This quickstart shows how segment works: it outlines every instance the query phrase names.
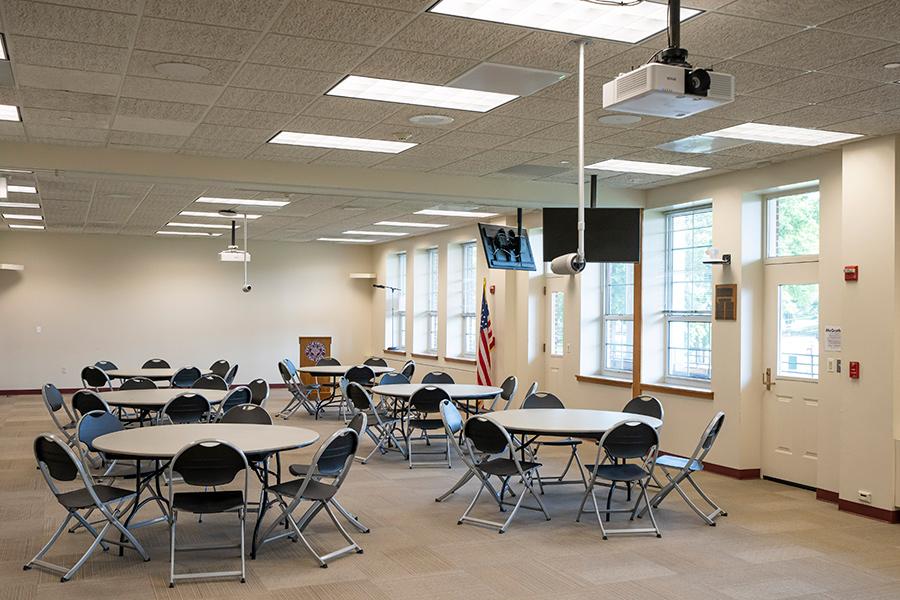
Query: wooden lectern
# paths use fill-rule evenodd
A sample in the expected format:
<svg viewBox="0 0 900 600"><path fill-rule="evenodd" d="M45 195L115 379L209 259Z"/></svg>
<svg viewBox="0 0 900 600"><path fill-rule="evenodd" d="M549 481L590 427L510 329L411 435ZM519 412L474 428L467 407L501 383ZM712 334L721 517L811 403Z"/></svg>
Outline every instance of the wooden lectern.
<svg viewBox="0 0 900 600"><path fill-rule="evenodd" d="M331 336L299 336L299 367L311 366L315 366L319 359L331 356ZM300 373L302 381L307 385L315 382L315 378L305 373Z"/></svg>

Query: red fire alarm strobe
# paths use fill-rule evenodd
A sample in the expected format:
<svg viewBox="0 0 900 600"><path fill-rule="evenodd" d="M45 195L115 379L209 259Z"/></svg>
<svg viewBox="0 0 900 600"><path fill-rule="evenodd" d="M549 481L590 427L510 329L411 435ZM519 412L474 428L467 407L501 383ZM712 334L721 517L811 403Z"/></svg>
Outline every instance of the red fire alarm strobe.
<svg viewBox="0 0 900 600"><path fill-rule="evenodd" d="M852 379L860 379L860 363L857 361L849 361L849 377Z"/></svg>
<svg viewBox="0 0 900 600"><path fill-rule="evenodd" d="M859 269L858 265L848 265L844 267L844 281L857 281L858 279Z"/></svg>

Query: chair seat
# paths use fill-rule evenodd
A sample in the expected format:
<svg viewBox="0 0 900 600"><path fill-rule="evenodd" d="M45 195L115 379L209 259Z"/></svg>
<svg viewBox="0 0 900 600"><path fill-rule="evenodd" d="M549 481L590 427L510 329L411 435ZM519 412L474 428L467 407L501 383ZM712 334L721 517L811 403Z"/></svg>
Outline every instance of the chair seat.
<svg viewBox="0 0 900 600"><path fill-rule="evenodd" d="M239 490L222 490L224 491L200 492L178 492L173 495L173 509L194 513L219 513L234 509L243 505L243 492Z"/></svg>
<svg viewBox="0 0 900 600"><path fill-rule="evenodd" d="M57 498L61 505L68 509L83 509L94 506L95 504L90 494L86 488L61 493ZM104 504L117 501L127 497L134 495L135 491L106 485L95 485L94 488L97 496Z"/></svg>
<svg viewBox="0 0 900 600"><path fill-rule="evenodd" d="M627 482L636 481L647 478L650 475L641 466L631 463L626 464L606 465L600 466L597 470L596 479L601 479L609 481L618 481ZM584 465L589 474L593 472L594 465Z"/></svg>
<svg viewBox="0 0 900 600"><path fill-rule="evenodd" d="M582 440L573 438L566 438L564 439L560 439L540 440L540 445L545 446L576 446L582 444Z"/></svg>
<svg viewBox="0 0 900 600"><path fill-rule="evenodd" d="M137 476L136 465L133 461L122 464L118 462L109 473L102 471L97 471L93 472L93 477L98 478L109 477L123 479L133 479ZM157 470L157 464L153 461L141 461L141 476L145 477Z"/></svg>
<svg viewBox="0 0 900 600"><path fill-rule="evenodd" d="M439 418L413 418L408 421L410 428L414 428L426 430L432 430L443 429L443 421Z"/></svg>
<svg viewBox="0 0 900 600"><path fill-rule="evenodd" d="M319 500L324 501L333 497L337 490L335 486L313 479L310 482L304 493L303 498L313 500ZM270 489L279 494L296 497L306 478L302 478L274 485Z"/></svg>
<svg viewBox="0 0 900 600"><path fill-rule="evenodd" d="M516 475L519 473L514 460L506 458L497 458L482 462L477 465L480 470L491 475L502 476L509 476ZM526 461L519 461L524 472L540 467L542 463Z"/></svg>
<svg viewBox="0 0 900 600"><path fill-rule="evenodd" d="M670 455L659 455L656 460L656 464L662 466L674 469L684 469L690 461L690 471L698 471L703 470L703 466L700 462L686 458Z"/></svg>
<svg viewBox="0 0 900 600"><path fill-rule="evenodd" d="M291 464L289 468L290 473L301 478L306 476L311 469L311 465L305 464ZM335 475L338 473L320 473L322 472L316 474L319 476L330 477Z"/></svg>

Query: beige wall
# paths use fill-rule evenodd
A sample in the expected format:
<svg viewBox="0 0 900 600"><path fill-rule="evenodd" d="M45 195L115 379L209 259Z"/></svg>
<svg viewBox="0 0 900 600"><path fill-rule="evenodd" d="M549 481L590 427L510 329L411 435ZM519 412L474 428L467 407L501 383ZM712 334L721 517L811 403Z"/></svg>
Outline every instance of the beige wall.
<svg viewBox="0 0 900 600"><path fill-rule="evenodd" d="M242 294L242 266L238 263L220 263L216 253L224 247L224 237L211 240L9 232L0 234L0 261L25 264L22 274L0 270L0 389L37 388L49 381L65 387L80 386L79 369L100 359L112 360L120 366L139 366L147 357L163 357L175 366L194 364L204 369L220 357L239 364L238 382L263 377L272 382L279 381L275 362L286 356L298 358L298 335L332 335L334 340L333 353L345 362L357 362L369 354L372 292L369 280L349 280L349 272L371 272L371 249L346 245L251 242L250 277L254 291Z"/></svg>

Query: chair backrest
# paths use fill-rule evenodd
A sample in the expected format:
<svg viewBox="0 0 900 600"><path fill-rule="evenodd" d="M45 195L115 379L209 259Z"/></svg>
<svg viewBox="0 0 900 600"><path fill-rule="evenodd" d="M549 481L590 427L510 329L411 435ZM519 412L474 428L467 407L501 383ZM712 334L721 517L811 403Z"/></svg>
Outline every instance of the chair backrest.
<svg viewBox="0 0 900 600"><path fill-rule="evenodd" d="M368 366L372 366L387 367L388 365L387 361L383 358L379 357L370 357L365 360L363 364Z"/></svg>
<svg viewBox="0 0 900 600"><path fill-rule="evenodd" d="M176 396L167 402L160 412L158 418L158 422L161 423L167 418L171 423L176 424L208 422L211 408L207 399L198 393L186 392Z"/></svg>
<svg viewBox="0 0 900 600"><path fill-rule="evenodd" d="M142 366L143 369L170 369L171 365L163 359L157 358L153 358L144 362Z"/></svg>
<svg viewBox="0 0 900 600"><path fill-rule="evenodd" d="M217 375L223 379L229 370L230 366L229 361L222 359L216 361L210 366L209 371L213 374Z"/></svg>
<svg viewBox="0 0 900 600"><path fill-rule="evenodd" d="M425 386L415 391L409 398L409 410L421 413L436 413L440 412L440 405L442 400L451 399L448 393L443 389L432 386Z"/></svg>
<svg viewBox="0 0 900 600"><path fill-rule="evenodd" d="M353 429L343 427L330 436L318 449L312 460L312 464L318 473L335 478L335 486L339 486L345 477L353 461L358 445L359 437Z"/></svg>
<svg viewBox="0 0 900 600"><path fill-rule="evenodd" d="M66 444L53 435L45 433L35 437L33 447L35 458L54 494L59 496L59 492L50 480L65 481L74 481L84 469L79 468L81 464Z"/></svg>
<svg viewBox="0 0 900 600"><path fill-rule="evenodd" d="M724 424L725 418L725 413L719 410L712 418L703 432L697 446L691 456L691 459L702 462L713 446Z"/></svg>
<svg viewBox="0 0 900 600"><path fill-rule="evenodd" d="M537 392L538 388L538 382L534 381L529 387L526 391L523 397L523 402L525 397L526 398Z"/></svg>
<svg viewBox="0 0 900 600"><path fill-rule="evenodd" d="M565 407L562 401L556 396L549 392L534 392L524 398L521 408L524 409L561 409Z"/></svg>
<svg viewBox="0 0 900 600"><path fill-rule="evenodd" d="M401 370L401 374L405 375L410 382L411 382L414 374L416 365L412 359L406 362Z"/></svg>
<svg viewBox="0 0 900 600"><path fill-rule="evenodd" d="M495 398L490 407L490 410L497 410L508 409L513 398L518 388L518 381L516 376L509 376L501 383L501 392L498 397ZM499 409L497 405L502 401L503 405Z"/></svg>
<svg viewBox="0 0 900 600"><path fill-rule="evenodd" d="M191 388L198 389L216 390L223 391L228 390L228 385L222 377L216 374L207 374L202 376L192 383Z"/></svg>
<svg viewBox="0 0 900 600"><path fill-rule="evenodd" d="M371 382L375 376L374 372L370 366L364 365L352 366L347 370L344 377L350 382L365 383Z"/></svg>
<svg viewBox="0 0 900 600"><path fill-rule="evenodd" d="M74 412L79 418L90 412L95 411L111 412L109 406L94 390L84 389L76 392L72 398L72 407Z"/></svg>
<svg viewBox="0 0 900 600"><path fill-rule="evenodd" d="M380 381L380 385L403 384L409 384L410 380L402 373L387 373L382 376Z"/></svg>
<svg viewBox="0 0 900 600"><path fill-rule="evenodd" d="M367 426L367 415L362 412L358 412L350 421L346 426L356 432L357 436L361 436L365 430Z"/></svg>
<svg viewBox="0 0 900 600"><path fill-rule="evenodd" d="M609 457L615 459L633 459L646 458L655 453L658 446L658 432L651 426L641 422L624 420L618 423L609 429L601 438L600 445Z"/></svg>
<svg viewBox="0 0 900 600"><path fill-rule="evenodd" d="M199 440L191 443L184 447L176 454L171 463L171 471L180 474L186 484L197 486L216 486L230 484L240 472L248 470L248 465L245 455L233 445L220 440Z"/></svg>
<svg viewBox="0 0 900 600"><path fill-rule="evenodd" d="M464 428L464 422L460 412L450 399L445 399L441 401L439 406L442 420L448 437L454 439L457 434Z"/></svg>
<svg viewBox="0 0 900 600"><path fill-rule="evenodd" d="M156 389L158 387L154 381L144 377L134 377L126 380L122 383L119 389L124 390L151 389Z"/></svg>
<svg viewBox="0 0 900 600"><path fill-rule="evenodd" d="M96 389L113 389L109 378L105 371L93 365L90 365L83 368L81 372L81 378L85 387Z"/></svg>
<svg viewBox="0 0 900 600"><path fill-rule="evenodd" d="M176 371L172 377L171 382L172 387L185 388L190 388L202 375L201 371L195 367L182 367Z"/></svg>
<svg viewBox="0 0 900 600"><path fill-rule="evenodd" d="M346 382L346 386L344 392L355 409L359 411L374 410L370 394L363 386L356 382ZM342 382L347 381L343 377Z"/></svg>
<svg viewBox="0 0 900 600"><path fill-rule="evenodd" d="M224 377L225 382L230 386L234 381L236 377L238 370L239 364L234 364L229 369Z"/></svg>
<svg viewBox="0 0 900 600"><path fill-rule="evenodd" d="M95 366L105 371L114 370L118 368L116 364L110 361L103 360L95 362Z"/></svg>
<svg viewBox="0 0 900 600"><path fill-rule="evenodd" d="M252 404L260 406L265 406L269 396L270 390L268 382L265 379L259 378L250 382L248 385L251 391L251 400Z"/></svg>
<svg viewBox="0 0 900 600"><path fill-rule="evenodd" d="M96 452L93 443L95 439L103 435L123 430L124 428L120 420L114 415L109 412L99 410L84 413L77 425L77 439L91 452Z"/></svg>
<svg viewBox="0 0 900 600"><path fill-rule="evenodd" d="M281 377L284 383L288 384L292 382L294 377L289 365L288 366L289 360L285 359L278 363L278 370Z"/></svg>
<svg viewBox="0 0 900 600"><path fill-rule="evenodd" d="M429 384L451 384L456 383L450 374L440 371L433 371L426 374L422 379L422 383Z"/></svg>
<svg viewBox="0 0 900 600"><path fill-rule="evenodd" d="M221 411L226 412L236 406L247 404L251 404L252 393L249 387L245 386L239 386L228 392L228 393L221 403Z"/></svg>
<svg viewBox="0 0 900 600"><path fill-rule="evenodd" d="M662 404L656 397L648 395L640 395L630 400L623 409L623 412L642 415L663 420L664 416L664 410Z"/></svg>
<svg viewBox="0 0 900 600"><path fill-rule="evenodd" d="M220 423L260 424L265 425L272 425L273 421L271 416L263 407L253 404L239 404L227 410L221 418Z"/></svg>
<svg viewBox="0 0 900 600"><path fill-rule="evenodd" d="M323 357L316 362L316 366L340 366L341 363L334 357Z"/></svg>
<svg viewBox="0 0 900 600"><path fill-rule="evenodd" d="M494 421L484 416L474 415L467 420L464 427L464 436L478 452L485 454L498 454L503 452L512 445L509 435L504 428Z"/></svg>
<svg viewBox="0 0 900 600"><path fill-rule="evenodd" d="M63 396L57 387L53 384L47 383L42 388L42 398L49 413L56 427L62 432L64 427L74 422L74 417L64 402ZM64 419L60 418L59 410L63 410Z"/></svg>

